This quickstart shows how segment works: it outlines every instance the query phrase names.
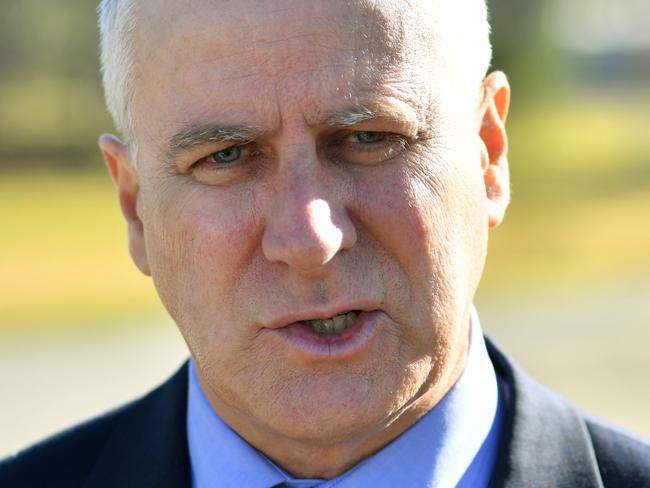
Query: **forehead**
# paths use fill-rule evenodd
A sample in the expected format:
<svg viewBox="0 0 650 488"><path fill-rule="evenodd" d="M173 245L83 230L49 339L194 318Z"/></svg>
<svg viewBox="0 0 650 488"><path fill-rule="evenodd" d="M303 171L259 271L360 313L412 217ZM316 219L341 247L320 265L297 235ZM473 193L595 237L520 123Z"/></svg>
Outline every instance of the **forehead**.
<svg viewBox="0 0 650 488"><path fill-rule="evenodd" d="M417 104L417 88L429 84L430 69L421 69L431 61L430 52L433 41L427 30L426 13L419 7L421 3L402 0L315 0L237 1L189 0L144 0L139 6L136 36L136 117L149 116L155 111L155 119L166 126L154 128L158 135L176 124L200 123L212 117L240 119L259 125L276 124L284 108L297 104L306 117L347 104L352 100L382 95L389 97L397 96Z"/></svg>
<svg viewBox="0 0 650 488"><path fill-rule="evenodd" d="M408 36L415 38L421 34L421 25L425 24L427 15L422 15L431 2L400 0L185 0L140 0L137 5L139 39L146 54L157 48L197 40L210 41L209 49L214 53L222 49L229 54L236 43L243 50L264 41L288 40L293 36L302 36L331 41L338 38L348 47L366 47L371 44L377 48L400 50L406 44L404 40Z"/></svg>

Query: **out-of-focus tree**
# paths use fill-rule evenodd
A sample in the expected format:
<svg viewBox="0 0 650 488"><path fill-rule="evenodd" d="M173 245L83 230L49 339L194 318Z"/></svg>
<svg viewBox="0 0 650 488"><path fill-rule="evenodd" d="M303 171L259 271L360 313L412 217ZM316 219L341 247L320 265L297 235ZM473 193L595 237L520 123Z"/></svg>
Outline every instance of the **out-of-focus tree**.
<svg viewBox="0 0 650 488"><path fill-rule="evenodd" d="M491 38L494 52L492 67L506 72L514 89L512 93L518 106L526 102L529 96L543 96L549 89L549 81L553 81L553 89L561 78L562 66L554 45L548 34L548 22L555 3L547 0L528 0L524 1L502 0L488 0L492 30Z"/></svg>
<svg viewBox="0 0 650 488"><path fill-rule="evenodd" d="M0 118L0 170L4 167L65 166L91 166L97 163L95 140L97 133L111 127L103 105L98 68L95 2L86 0L58 0L54 2L44 2L40 0L10 0L9 5L3 6L0 16Z"/></svg>

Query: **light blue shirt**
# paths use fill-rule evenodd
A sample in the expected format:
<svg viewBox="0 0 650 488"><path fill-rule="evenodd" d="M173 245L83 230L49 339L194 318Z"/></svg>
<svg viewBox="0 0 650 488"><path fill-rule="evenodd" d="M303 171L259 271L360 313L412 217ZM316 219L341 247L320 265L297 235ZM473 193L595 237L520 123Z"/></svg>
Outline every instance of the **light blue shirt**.
<svg viewBox="0 0 650 488"><path fill-rule="evenodd" d="M193 488L269 488L280 483L294 488L435 487L480 488L487 487L496 458L503 409L495 373L487 353L477 315L473 309L471 319L469 352L464 370L457 382L442 400L413 426L381 450L333 480L299 480L291 477L248 443L223 422L210 406L199 384L194 364L190 360L187 420L187 428Z"/></svg>

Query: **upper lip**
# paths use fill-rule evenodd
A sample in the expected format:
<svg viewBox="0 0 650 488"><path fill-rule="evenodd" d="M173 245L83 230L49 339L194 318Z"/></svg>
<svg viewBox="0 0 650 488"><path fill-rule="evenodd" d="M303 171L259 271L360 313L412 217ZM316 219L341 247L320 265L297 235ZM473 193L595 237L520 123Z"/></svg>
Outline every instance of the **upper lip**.
<svg viewBox="0 0 650 488"><path fill-rule="evenodd" d="M353 302L339 306L333 306L315 307L301 311L292 312L292 313L280 316L264 324L263 327L273 329L277 329L288 326L295 323L303 321L321 319L327 319L337 315L353 311L359 311L370 312L379 308L377 305L370 302Z"/></svg>

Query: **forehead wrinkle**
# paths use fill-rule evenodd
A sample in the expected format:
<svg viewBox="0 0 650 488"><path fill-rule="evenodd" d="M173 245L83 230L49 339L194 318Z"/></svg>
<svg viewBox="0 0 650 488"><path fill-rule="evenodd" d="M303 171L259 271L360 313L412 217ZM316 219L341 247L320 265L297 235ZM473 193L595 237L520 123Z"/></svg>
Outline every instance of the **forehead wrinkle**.
<svg viewBox="0 0 650 488"><path fill-rule="evenodd" d="M249 56L257 49L272 48L276 45L295 44L303 47L310 44L318 47L340 50L351 50L351 38L342 41L335 36L341 32L341 19L327 10L328 2L319 2L309 6L309 18L297 12L295 6L265 8L256 1L218 2L203 0L194 8L190 8L183 2L173 2L164 9L152 1L143 3L149 4L149 9L144 16L148 19L146 32L142 39L148 42L151 51L156 50L164 54L182 44L191 44L195 46L190 55L208 62ZM348 32L352 31L351 25L343 31Z"/></svg>

